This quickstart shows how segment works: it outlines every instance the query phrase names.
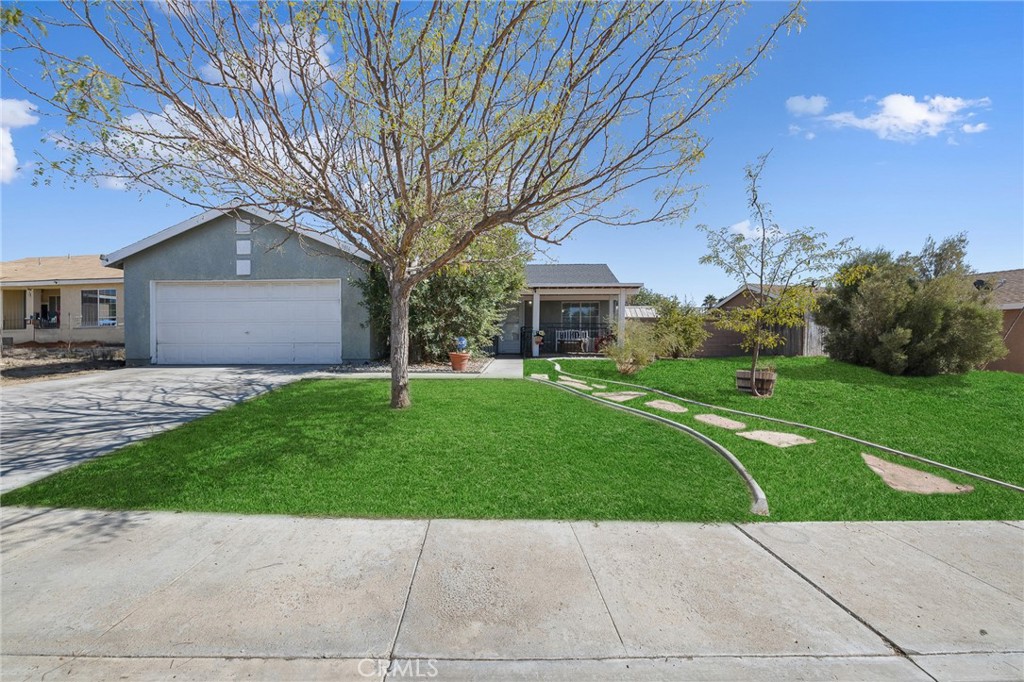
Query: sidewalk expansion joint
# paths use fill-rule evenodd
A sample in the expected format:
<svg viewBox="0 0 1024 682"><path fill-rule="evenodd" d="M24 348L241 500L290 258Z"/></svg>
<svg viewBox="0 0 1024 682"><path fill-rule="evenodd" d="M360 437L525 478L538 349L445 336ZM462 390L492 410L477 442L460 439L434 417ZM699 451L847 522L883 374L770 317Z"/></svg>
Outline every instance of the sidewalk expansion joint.
<svg viewBox="0 0 1024 682"><path fill-rule="evenodd" d="M800 578L877 636L898 655L908 660L932 680L937 679L913 660L910 654L903 649L893 640L848 607L824 589L766 545L747 532L738 523L731 523L737 530Z"/></svg>
<svg viewBox="0 0 1024 682"><path fill-rule="evenodd" d="M406 596L393 640L387 656L389 663L388 667L383 679L386 679L388 674L390 674L392 665L395 660L395 650L411 597L411 595L420 564L432 521L428 518L423 536L410 581Z"/></svg>
<svg viewBox="0 0 1024 682"><path fill-rule="evenodd" d="M608 615L610 621L623 649L623 654L628 654L624 641L612 614L609 606L598 581L591 565L589 559L575 530L573 523L569 522L569 526L572 532L593 580L596 588Z"/></svg>

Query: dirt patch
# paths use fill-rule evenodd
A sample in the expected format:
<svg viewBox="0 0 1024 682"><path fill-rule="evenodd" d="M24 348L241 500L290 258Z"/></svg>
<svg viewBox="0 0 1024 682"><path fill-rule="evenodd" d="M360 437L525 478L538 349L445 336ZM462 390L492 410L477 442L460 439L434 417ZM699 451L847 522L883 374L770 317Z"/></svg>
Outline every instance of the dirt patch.
<svg viewBox="0 0 1024 682"><path fill-rule="evenodd" d="M69 348L67 343L54 343L44 344L32 342L4 348L0 354L0 385L10 385L110 370L125 367L123 347L114 347L93 343L74 344Z"/></svg>
<svg viewBox="0 0 1024 682"><path fill-rule="evenodd" d="M961 494L973 491L973 486L962 484L957 484L945 478L905 466L892 463L862 452L862 457L868 467L878 475L889 487L899 491L921 494Z"/></svg>
<svg viewBox="0 0 1024 682"><path fill-rule="evenodd" d="M343 374L354 373L391 372L390 362L376 361L378 362L366 362L359 364L346 363L329 367L322 371ZM410 363L408 369L410 373L455 373L452 369L450 363L432 363L423 362L419 363ZM458 373L463 374L480 373L491 364L493 358L485 356L471 357L465 371Z"/></svg>
<svg viewBox="0 0 1024 682"><path fill-rule="evenodd" d="M752 431L739 433L737 435L744 438L765 443L776 447L783 448L814 443L817 441L795 434L783 432L756 430Z"/></svg>
<svg viewBox="0 0 1024 682"><path fill-rule="evenodd" d="M688 411L688 408L682 406L672 402L664 400L654 400L645 403L646 406L663 411L675 413L684 413Z"/></svg>
<svg viewBox="0 0 1024 682"><path fill-rule="evenodd" d="M530 375L531 380L532 379L547 381L550 381L549 375L545 374L534 373Z"/></svg>
<svg viewBox="0 0 1024 682"><path fill-rule="evenodd" d="M728 429L735 430L746 428L744 423L713 414L701 414L695 415L695 419L703 423Z"/></svg>

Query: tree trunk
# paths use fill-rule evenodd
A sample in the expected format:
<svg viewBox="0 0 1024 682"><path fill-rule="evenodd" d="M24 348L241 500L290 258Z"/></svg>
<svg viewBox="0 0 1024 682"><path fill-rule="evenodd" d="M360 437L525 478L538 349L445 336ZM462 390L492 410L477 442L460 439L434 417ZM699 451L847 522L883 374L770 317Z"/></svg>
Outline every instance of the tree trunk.
<svg viewBox="0 0 1024 682"><path fill-rule="evenodd" d="M405 290L400 284L391 284L389 288L391 297L390 348L391 376L391 407L398 409L409 407L411 403L409 391L409 314L410 292Z"/></svg>
<svg viewBox="0 0 1024 682"><path fill-rule="evenodd" d="M755 341L752 351L751 383L751 392L753 396L760 397L757 387L757 381L756 374L760 348L760 343ZM759 335L760 331L759 328L755 330Z"/></svg>

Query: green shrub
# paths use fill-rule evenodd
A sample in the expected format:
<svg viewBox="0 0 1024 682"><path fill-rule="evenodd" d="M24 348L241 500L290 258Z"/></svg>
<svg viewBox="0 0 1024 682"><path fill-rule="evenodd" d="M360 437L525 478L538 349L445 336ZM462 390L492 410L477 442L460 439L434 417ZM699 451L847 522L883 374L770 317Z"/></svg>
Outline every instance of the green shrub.
<svg viewBox="0 0 1024 682"><path fill-rule="evenodd" d="M654 326L648 323L631 320L626 322L624 340L621 346L616 342L608 343L601 348L601 352L615 362L618 372L624 375L632 375L651 364L656 357L659 349L659 342Z"/></svg>
<svg viewBox="0 0 1024 682"><path fill-rule="evenodd" d="M919 255L904 254L897 258L891 252L879 251L859 255L841 268L834 283L821 301L815 320L828 329L824 349L834 359L872 367L892 375L931 375L964 372L1005 355L1006 349L1001 339L1001 316L998 310L988 305L988 292L975 289L965 258L967 240L962 234L937 244L930 238Z"/></svg>

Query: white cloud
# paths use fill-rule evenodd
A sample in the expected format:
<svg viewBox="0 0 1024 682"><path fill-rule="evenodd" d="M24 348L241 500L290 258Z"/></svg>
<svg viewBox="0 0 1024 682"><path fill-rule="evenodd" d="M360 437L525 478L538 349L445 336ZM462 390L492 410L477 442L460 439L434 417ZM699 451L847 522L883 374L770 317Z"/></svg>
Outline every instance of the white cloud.
<svg viewBox="0 0 1024 682"><path fill-rule="evenodd" d="M809 97L800 95L788 98L785 103L786 108L789 113L796 116L816 116L822 114L827 107L829 101L825 96L819 95L814 95Z"/></svg>
<svg viewBox="0 0 1024 682"><path fill-rule="evenodd" d="M977 124L964 124L961 128L962 132L969 134L975 134L980 133L985 131L989 128L986 123L981 123Z"/></svg>
<svg viewBox="0 0 1024 682"><path fill-rule="evenodd" d="M839 127L851 127L871 131L883 140L910 141L923 137L934 137L949 130L953 125L969 115L968 109L989 107L991 100L987 97L973 100L938 95L925 97L920 102L913 95L891 94L878 101L878 112L862 118L849 111L830 115L824 118Z"/></svg>
<svg viewBox="0 0 1024 682"><path fill-rule="evenodd" d="M752 227L751 221L748 219L730 226L729 229L730 233L741 235L747 240L759 239L761 236L761 230L758 228Z"/></svg>
<svg viewBox="0 0 1024 682"><path fill-rule="evenodd" d="M0 99L0 183L5 184L11 182L17 177L18 163L14 147L11 129L37 124L40 119L33 113L37 107L27 100L7 99Z"/></svg>
<svg viewBox="0 0 1024 682"><path fill-rule="evenodd" d="M788 127L789 135L796 135L800 133L803 129L799 126L791 123Z"/></svg>
<svg viewBox="0 0 1024 682"><path fill-rule="evenodd" d="M112 176L102 176L98 178L97 184L100 188L109 189L117 191L125 191L128 187L128 183L126 179Z"/></svg>
<svg viewBox="0 0 1024 682"><path fill-rule="evenodd" d="M209 61L200 68L201 76L216 84L226 81L250 87L255 86L253 74L265 74L265 66L269 64L271 83L262 83L271 87L278 95L287 96L295 93L294 83L301 77L314 86L324 82L326 71L329 71L334 48L325 37L293 36L288 27L280 27L281 37L268 48L262 46L242 57L225 53L218 56L223 64L218 66ZM315 48L315 54L310 54Z"/></svg>
<svg viewBox="0 0 1024 682"><path fill-rule="evenodd" d="M815 139L816 135L814 132L806 132L804 136L806 140L810 141L811 140Z"/></svg>

